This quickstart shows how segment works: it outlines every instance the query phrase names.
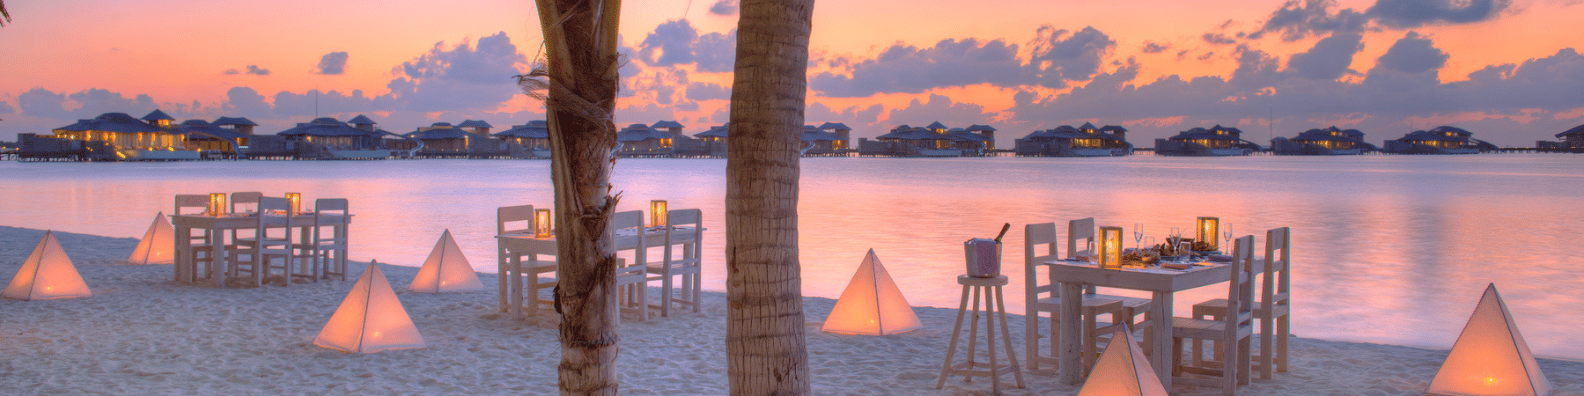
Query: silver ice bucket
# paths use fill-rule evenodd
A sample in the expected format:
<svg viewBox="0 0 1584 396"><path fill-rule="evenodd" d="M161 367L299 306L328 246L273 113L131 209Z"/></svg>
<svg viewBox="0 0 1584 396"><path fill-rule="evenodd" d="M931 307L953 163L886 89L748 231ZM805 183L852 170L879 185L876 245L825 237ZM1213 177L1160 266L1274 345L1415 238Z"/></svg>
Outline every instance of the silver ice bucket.
<svg viewBox="0 0 1584 396"><path fill-rule="evenodd" d="M981 238L974 238L964 243L967 274L972 277L992 278L1000 276L1000 268L1002 244L993 239Z"/></svg>

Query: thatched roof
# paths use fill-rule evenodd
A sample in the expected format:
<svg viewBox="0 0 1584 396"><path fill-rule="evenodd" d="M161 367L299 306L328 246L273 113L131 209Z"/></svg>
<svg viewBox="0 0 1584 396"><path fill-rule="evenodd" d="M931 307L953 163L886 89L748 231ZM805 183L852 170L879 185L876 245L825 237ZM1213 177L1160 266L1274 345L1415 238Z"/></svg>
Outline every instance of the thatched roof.
<svg viewBox="0 0 1584 396"><path fill-rule="evenodd" d="M1126 133L1127 129L1123 127L1114 125L1106 125L1098 129L1099 132L1104 133L1115 134L1119 132Z"/></svg>
<svg viewBox="0 0 1584 396"><path fill-rule="evenodd" d="M712 126L709 130L693 135L696 137L702 138L707 137L716 137L725 138L728 134L728 125L722 125L720 126Z"/></svg>
<svg viewBox="0 0 1584 396"><path fill-rule="evenodd" d="M1363 143L1363 132L1354 129L1342 130L1334 126L1324 128L1312 129L1302 132L1291 140L1298 141L1349 141Z"/></svg>
<svg viewBox="0 0 1584 396"><path fill-rule="evenodd" d="M1217 125L1209 129L1197 127L1181 132L1177 135L1170 138L1172 140L1230 140L1234 141L1241 140L1239 136L1241 132L1235 128L1228 128ZM1218 130L1228 132L1226 133L1217 133Z"/></svg>
<svg viewBox="0 0 1584 396"><path fill-rule="evenodd" d="M1089 122L1085 122L1085 123L1078 127L1077 128L1077 129L1082 130L1099 130L1096 126Z"/></svg>
<svg viewBox="0 0 1584 396"><path fill-rule="evenodd" d="M998 130L988 125L975 124L966 128L967 131L972 132L978 131L981 132L993 132Z"/></svg>
<svg viewBox="0 0 1584 396"><path fill-rule="evenodd" d="M364 115L361 114L347 121L348 124L357 125L371 125L376 124L376 122Z"/></svg>
<svg viewBox="0 0 1584 396"><path fill-rule="evenodd" d="M312 136L317 137L366 136L382 134L382 131L365 131L351 126L332 117L321 117L306 123L299 123L294 127L277 133L276 135L292 137Z"/></svg>
<svg viewBox="0 0 1584 396"><path fill-rule="evenodd" d="M183 121L180 125L181 131L190 139L198 139L215 138L232 140L244 137L246 136L232 129L222 128L217 125L211 124L199 119Z"/></svg>
<svg viewBox="0 0 1584 396"><path fill-rule="evenodd" d="M173 121L176 119L157 109L140 118L145 121L149 121L166 120Z"/></svg>
<svg viewBox="0 0 1584 396"><path fill-rule="evenodd" d="M433 128L426 130L420 130L406 134L405 136L412 139L423 140L458 139L465 139L470 137L471 133L457 128L450 128L450 123L435 123L436 126L443 124L448 127Z"/></svg>
<svg viewBox="0 0 1584 396"><path fill-rule="evenodd" d="M1584 125L1580 125L1555 135L1556 137L1560 138L1564 137L1568 135L1579 134L1584 134Z"/></svg>
<svg viewBox="0 0 1584 396"><path fill-rule="evenodd" d="M924 128L934 130L938 129L943 130L948 128L937 120Z"/></svg>
<svg viewBox="0 0 1584 396"><path fill-rule="evenodd" d="M822 124L817 128L824 130L824 129L847 130L853 130L847 126L842 123L836 122L826 122Z"/></svg>
<svg viewBox="0 0 1584 396"><path fill-rule="evenodd" d="M541 120L535 120L523 125L518 125L504 131L494 133L495 136L504 137L516 137L532 139L548 139L548 127L546 122Z"/></svg>
<svg viewBox="0 0 1584 396"><path fill-rule="evenodd" d="M620 142L635 142L653 139L666 139L675 137L669 133L653 129L644 124L632 124L627 127L619 131L617 139Z"/></svg>
<svg viewBox="0 0 1584 396"><path fill-rule="evenodd" d="M492 128L492 125L482 120L466 120L461 123L455 126L459 128L463 127L486 128Z"/></svg>
<svg viewBox="0 0 1584 396"><path fill-rule="evenodd" d="M934 140L949 139L945 135L935 133L928 129L910 127L902 125L885 134L878 136L877 139L921 140Z"/></svg>
<svg viewBox="0 0 1584 396"><path fill-rule="evenodd" d="M655 123L650 127L654 129L667 128L675 128L680 129L685 127L676 121L672 120L663 120Z"/></svg>
<svg viewBox="0 0 1584 396"><path fill-rule="evenodd" d="M258 126L260 125L244 117L223 117L218 118L210 124L218 126L227 125L252 126Z"/></svg>
<svg viewBox="0 0 1584 396"><path fill-rule="evenodd" d="M1098 131L1095 133L1087 133L1068 125L1063 125L1055 128L1044 130L1038 130L1024 137L1025 140L1056 139L1097 139L1119 141L1122 139L1114 135ZM1085 125L1092 126L1086 123Z"/></svg>
<svg viewBox="0 0 1584 396"><path fill-rule="evenodd" d="M79 119L76 123L54 129L68 131L98 131L124 133L165 132L169 133L174 131L159 128L140 121L124 113L114 112L116 113L105 113L92 119Z"/></svg>
<svg viewBox="0 0 1584 396"><path fill-rule="evenodd" d="M1403 137L1396 140L1400 141L1440 141L1467 142L1471 141L1472 133L1457 127L1447 126L1440 126L1427 131L1415 131L1407 134Z"/></svg>
<svg viewBox="0 0 1584 396"><path fill-rule="evenodd" d="M801 139L806 142L821 141L835 141L842 140L841 137L834 133L821 130L817 128L805 128L802 132Z"/></svg>

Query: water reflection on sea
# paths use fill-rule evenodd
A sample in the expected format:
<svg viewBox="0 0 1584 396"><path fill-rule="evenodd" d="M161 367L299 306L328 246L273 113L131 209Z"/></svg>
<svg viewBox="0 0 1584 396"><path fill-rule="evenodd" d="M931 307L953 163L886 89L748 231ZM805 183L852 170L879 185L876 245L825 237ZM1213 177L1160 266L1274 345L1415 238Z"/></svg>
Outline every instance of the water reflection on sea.
<svg viewBox="0 0 1584 396"><path fill-rule="evenodd" d="M1447 348L1451 345L1486 284L1496 282L1533 350L1542 356L1584 359L1584 345L1570 342L1584 325L1584 276L1577 270L1579 226L1584 217L1584 155L1419 156L1174 158L1147 156L1084 159L1020 158L947 159L813 158L802 160L799 230L805 294L837 298L867 249L874 248L913 306L956 307L958 292L954 277L963 272L961 242L974 237L993 237L1003 223L1013 223L1004 253L1010 309L1023 312L1022 225L1055 221L1064 237L1066 220L1094 216L1099 224L1126 227L1130 247L1133 223L1143 223L1147 234L1160 239L1173 227L1191 227L1196 216L1218 216L1241 236L1283 226L1293 227L1295 334L1306 337ZM307 201L322 197L350 197L354 218L351 257L414 266L421 264L443 229L450 229L476 269L494 273L494 208L518 204L551 205L548 161L496 160L355 161L270 161L155 163L0 163L0 224L123 237L139 237L156 211L169 211L175 194L244 191L301 192ZM646 210L649 199L667 199L672 208L702 208L706 218L704 288L724 290L724 159L626 159L618 161L613 182L621 198L619 210ZM1224 296L1224 288L1208 287L1177 294L1177 309L1182 316L1193 302Z"/></svg>

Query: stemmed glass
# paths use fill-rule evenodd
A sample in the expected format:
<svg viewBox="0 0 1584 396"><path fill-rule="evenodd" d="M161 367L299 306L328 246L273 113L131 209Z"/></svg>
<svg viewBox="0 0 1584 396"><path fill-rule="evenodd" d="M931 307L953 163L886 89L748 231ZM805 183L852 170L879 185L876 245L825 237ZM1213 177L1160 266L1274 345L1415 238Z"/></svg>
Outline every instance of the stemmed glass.
<svg viewBox="0 0 1584 396"><path fill-rule="evenodd" d="M1234 233L1233 228L1231 223L1226 223L1225 231L1223 231L1223 235L1225 242L1224 246L1223 251L1231 251L1230 247L1233 239Z"/></svg>
<svg viewBox="0 0 1584 396"><path fill-rule="evenodd" d="M1176 254L1181 254L1177 250L1179 243L1181 242L1182 232L1181 228L1176 227L1172 227L1169 234L1169 238L1168 242L1171 246Z"/></svg>
<svg viewBox="0 0 1584 396"><path fill-rule="evenodd" d="M1134 231L1135 243L1135 249L1141 249L1141 243L1144 236L1142 227L1142 223L1135 223Z"/></svg>

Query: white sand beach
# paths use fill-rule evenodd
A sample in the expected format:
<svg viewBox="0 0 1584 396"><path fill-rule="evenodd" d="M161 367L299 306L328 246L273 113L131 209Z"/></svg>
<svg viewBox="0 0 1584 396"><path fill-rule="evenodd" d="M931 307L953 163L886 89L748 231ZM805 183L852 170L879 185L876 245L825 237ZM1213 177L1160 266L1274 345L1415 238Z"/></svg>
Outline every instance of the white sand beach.
<svg viewBox="0 0 1584 396"><path fill-rule="evenodd" d="M39 301L0 300L0 394L336 394L361 393L442 394L555 394L559 344L553 315L518 322L496 312L495 274L479 274L487 290L463 293L431 294L404 292L418 268L397 266L382 267L428 345L427 349L351 354L316 347L311 343L352 285L356 274L348 280L227 290L176 284L169 265L134 266L122 264L138 240L57 232L60 242L95 295L87 298ZM952 309L916 308L924 329L892 336L842 336L817 331L835 301L824 298L807 298L807 337L814 395L920 395L989 394L988 381L949 380L944 390L934 388L956 312ZM622 394L726 394L724 293L706 293L703 312L621 323L620 369ZM1448 351L1361 343L1336 342L1302 337L1293 340L1293 370L1242 388L1249 395L1418 395L1434 375ZM9 282L44 231L0 226L0 277ZM1584 363L1541 358L1540 366L1556 387L1554 395L1584 395ZM1059 384L1054 376L1024 372L1025 388L1006 390L1009 395L1064 395L1076 393L1078 387ZM1021 355L1022 316L1010 315L1014 346ZM1218 390L1178 386L1174 394L1219 394Z"/></svg>

